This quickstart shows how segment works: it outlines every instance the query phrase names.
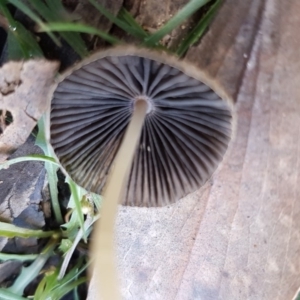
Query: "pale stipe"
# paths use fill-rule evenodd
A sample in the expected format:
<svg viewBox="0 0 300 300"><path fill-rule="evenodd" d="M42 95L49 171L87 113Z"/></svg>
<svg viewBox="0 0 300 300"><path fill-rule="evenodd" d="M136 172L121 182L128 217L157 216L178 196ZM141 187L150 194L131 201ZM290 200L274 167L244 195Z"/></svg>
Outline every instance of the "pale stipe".
<svg viewBox="0 0 300 300"><path fill-rule="evenodd" d="M117 207L124 195L128 175L141 132L148 106L146 101L140 100L135 102L135 107L132 118L126 132L120 148L117 154L114 165L109 175L107 185L104 191L104 197L103 206L101 212L101 217L97 224L93 235L92 256L96 258L94 266L98 275L98 295L104 300L108 300L112 299L116 300L121 299L118 287L117 275L115 263L114 238L114 227L117 211Z"/></svg>

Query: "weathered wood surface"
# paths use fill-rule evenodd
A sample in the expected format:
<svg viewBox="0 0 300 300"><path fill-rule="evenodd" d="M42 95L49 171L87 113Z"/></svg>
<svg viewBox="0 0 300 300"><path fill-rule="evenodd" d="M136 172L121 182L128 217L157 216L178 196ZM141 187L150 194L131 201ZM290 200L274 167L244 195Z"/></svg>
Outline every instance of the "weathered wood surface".
<svg viewBox="0 0 300 300"><path fill-rule="evenodd" d="M300 219L300 179L299 175L300 141L300 37L298 32L300 27L300 2L296 0L266 0L263 15L262 23L257 33L247 65L246 72L240 89L236 106L238 119L236 135L222 165L210 181L200 190L190 195L171 207L147 209L120 207L117 226L118 261L122 294L124 299L168 300L223 299L276 299L281 300L292 299L300 284L300 241L299 237ZM99 299L91 294L88 299Z"/></svg>
<svg viewBox="0 0 300 300"><path fill-rule="evenodd" d="M225 88L227 92L235 101L238 93L250 53L254 44L254 39L260 25L262 13L264 9L266 0L239 1L237 0L225 0L209 30L200 42L189 50L185 58L186 60L190 61L201 69L204 70L220 84Z"/></svg>

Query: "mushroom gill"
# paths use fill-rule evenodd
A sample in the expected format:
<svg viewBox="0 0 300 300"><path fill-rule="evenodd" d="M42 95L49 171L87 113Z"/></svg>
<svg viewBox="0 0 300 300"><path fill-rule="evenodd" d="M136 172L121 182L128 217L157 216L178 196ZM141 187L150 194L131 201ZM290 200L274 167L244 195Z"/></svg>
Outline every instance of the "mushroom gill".
<svg viewBox="0 0 300 300"><path fill-rule="evenodd" d="M112 49L97 54L81 63L61 77L53 96L51 107L51 144L62 166L75 182L90 191L101 194L121 143L126 129L131 119L137 101L143 101L148 105L139 141L129 175L126 193L122 204L136 206L160 206L172 203L202 186L210 177L222 159L231 137L232 123L232 108L225 93L200 71L193 66L162 53L130 47Z"/></svg>

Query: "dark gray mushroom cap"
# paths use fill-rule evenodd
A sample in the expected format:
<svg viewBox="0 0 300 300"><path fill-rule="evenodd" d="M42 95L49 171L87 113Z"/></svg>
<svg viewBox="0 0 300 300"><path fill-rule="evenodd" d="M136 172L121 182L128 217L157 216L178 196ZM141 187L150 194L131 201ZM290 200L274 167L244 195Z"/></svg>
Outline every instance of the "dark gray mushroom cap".
<svg viewBox="0 0 300 300"><path fill-rule="evenodd" d="M54 93L51 105L51 144L61 164L65 170L76 183L88 190L100 194L103 188L126 129L131 119L135 101L142 99L148 102L148 109L139 143L129 175L128 184L123 204L137 206L159 206L169 204L196 190L206 182L220 163L230 141L232 128L232 109L230 103L221 99L213 90L213 82L208 79L196 68L167 55L146 50L130 47L112 49L93 56L62 76ZM220 90L221 95L226 98L225 94Z"/></svg>

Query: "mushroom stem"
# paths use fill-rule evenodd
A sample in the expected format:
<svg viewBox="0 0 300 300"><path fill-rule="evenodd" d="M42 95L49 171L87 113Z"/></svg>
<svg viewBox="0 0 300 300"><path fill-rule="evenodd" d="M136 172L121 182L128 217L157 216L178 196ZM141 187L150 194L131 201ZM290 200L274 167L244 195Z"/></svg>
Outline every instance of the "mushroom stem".
<svg viewBox="0 0 300 300"><path fill-rule="evenodd" d="M140 136L148 106L147 102L143 100L135 101L134 113L127 129L113 166L108 178L107 184L103 196L104 199L101 211L101 218L97 223L93 237L92 254L95 259L94 269L94 273L97 279L98 295L101 295L100 299L107 300L116 300L121 299L118 287L117 273L115 263L114 240L114 228L118 205L121 201L128 178L130 169Z"/></svg>

